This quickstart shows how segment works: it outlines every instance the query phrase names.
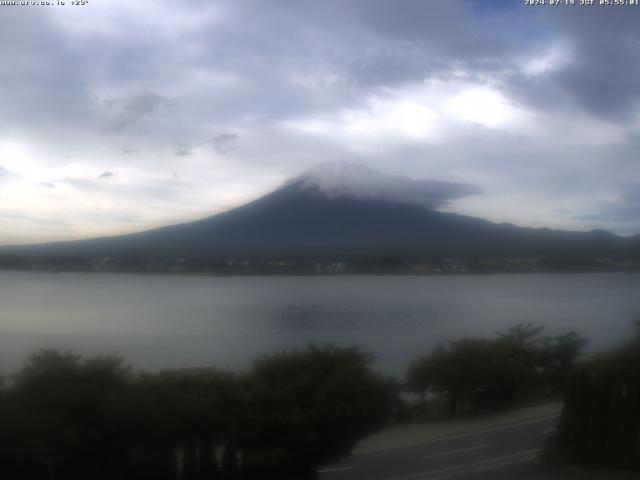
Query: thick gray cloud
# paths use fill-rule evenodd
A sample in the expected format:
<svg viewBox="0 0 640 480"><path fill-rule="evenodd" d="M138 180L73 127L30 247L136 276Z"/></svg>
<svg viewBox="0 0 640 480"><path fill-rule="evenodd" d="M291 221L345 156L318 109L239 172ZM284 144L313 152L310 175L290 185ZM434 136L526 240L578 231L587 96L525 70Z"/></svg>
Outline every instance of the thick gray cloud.
<svg viewBox="0 0 640 480"><path fill-rule="evenodd" d="M387 175L381 172L360 165L343 162L331 162L318 165L287 183L304 188L314 188L331 197L337 197L347 195L365 199L381 199L412 204L417 204L433 209L438 208L454 200L482 193L479 187L462 183L445 182L429 180L416 180L401 176Z"/></svg>
<svg viewBox="0 0 640 480"><path fill-rule="evenodd" d="M630 234L640 232L640 190L634 189L623 193L616 198L602 202L596 206L596 211L582 215L578 218L598 223L604 222L617 224L619 231Z"/></svg>
<svg viewBox="0 0 640 480"><path fill-rule="evenodd" d="M183 1L155 0L96 0L84 9L3 8L0 18L0 52L5 66L0 73L0 120L4 126L0 142L1 202L21 202L24 216L46 216L53 207L69 213L68 237L85 236L89 208L114 221L104 228L118 231L118 219L133 218L141 228L205 215L250 200L311 165L328 161L356 162L392 174L480 186L485 193L471 196L455 195L430 203L499 221L580 229L603 227L626 233L640 226L631 222L637 198L628 193L640 186L637 131L640 121L637 85L640 81L640 17L634 9L591 7L526 8L518 2L479 0L422 1L350 0L267 2L260 0ZM114 170L119 174L108 182L97 182L98 177ZM4 220L0 230L23 228Z"/></svg>
<svg viewBox="0 0 640 480"><path fill-rule="evenodd" d="M216 151L219 155L224 155L230 152L234 147L238 140L239 136L235 134L228 134L222 134L215 136L213 140Z"/></svg>
<svg viewBox="0 0 640 480"><path fill-rule="evenodd" d="M107 127L107 131L117 133L122 131L136 122L144 118L153 114L162 104L166 102L166 99L155 93L150 92L132 96L128 98L120 99L109 99L104 102L107 109L115 112L116 120Z"/></svg>
<svg viewBox="0 0 640 480"><path fill-rule="evenodd" d="M573 12L560 12L561 15L551 19L562 33L570 38L576 57L571 67L558 72L552 81L560 85L572 95L578 103L598 115L604 115L615 121L628 121L629 117L637 114L637 108L640 95L637 86L640 79L640 16L636 11L618 8L596 7Z"/></svg>
<svg viewBox="0 0 640 480"><path fill-rule="evenodd" d="M191 155L192 153L191 147L188 145L186 145L182 144L184 145L179 145L176 149L174 153L175 156L179 157L183 157Z"/></svg>

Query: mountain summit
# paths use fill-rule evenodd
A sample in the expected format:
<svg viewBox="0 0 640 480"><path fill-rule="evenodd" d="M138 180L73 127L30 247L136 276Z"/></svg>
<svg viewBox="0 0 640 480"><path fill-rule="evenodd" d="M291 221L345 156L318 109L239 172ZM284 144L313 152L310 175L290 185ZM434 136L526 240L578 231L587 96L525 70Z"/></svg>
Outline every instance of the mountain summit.
<svg viewBox="0 0 640 480"><path fill-rule="evenodd" d="M451 200L482 192L479 188L467 184L420 180L413 180L406 177L388 175L361 165L344 162L331 162L317 165L286 183L285 188L297 188L301 190L315 190L331 198L342 197L346 196L366 200L379 200L420 205L424 207L434 209Z"/></svg>
<svg viewBox="0 0 640 480"><path fill-rule="evenodd" d="M478 189L470 185L410 179L386 175L358 165L339 163L327 163L314 168L291 180L277 190L241 207L194 222L160 228L135 234L96 239L0 249L0 253L37 256L92 257L188 257L192 258L265 257L325 257L391 255L397 257L424 256L480 257L599 256L625 256L638 253L638 238L623 238L604 231L577 232L524 228L438 211L438 207L456 198L478 193Z"/></svg>

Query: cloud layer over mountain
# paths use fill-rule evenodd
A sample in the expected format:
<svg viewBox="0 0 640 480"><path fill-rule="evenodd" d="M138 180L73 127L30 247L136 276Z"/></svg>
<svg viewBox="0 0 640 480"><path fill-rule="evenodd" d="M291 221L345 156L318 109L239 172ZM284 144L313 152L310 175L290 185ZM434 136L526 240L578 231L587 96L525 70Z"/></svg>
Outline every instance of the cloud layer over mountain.
<svg viewBox="0 0 640 480"><path fill-rule="evenodd" d="M349 196L362 199L373 199L420 205L430 209L436 209L454 200L481 193L481 189L467 184L426 180L416 180L401 176L387 175L375 170L359 165L342 162L332 162L318 165L286 183L304 189L315 189L331 198L343 196Z"/></svg>

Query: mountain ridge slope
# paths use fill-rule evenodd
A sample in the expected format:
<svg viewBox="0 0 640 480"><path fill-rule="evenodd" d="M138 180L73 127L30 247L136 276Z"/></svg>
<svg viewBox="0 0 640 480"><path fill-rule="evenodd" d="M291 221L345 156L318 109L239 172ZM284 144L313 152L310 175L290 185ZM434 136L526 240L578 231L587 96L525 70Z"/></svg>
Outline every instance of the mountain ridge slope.
<svg viewBox="0 0 640 480"><path fill-rule="evenodd" d="M443 212L420 205L386 199L360 198L348 193L327 194L316 186L293 180L275 191L240 207L193 222L177 224L131 234L83 240L0 248L0 254L93 257L105 256L188 257L230 257L342 256L354 255L516 257L583 255L588 256L623 256L638 252L639 237L620 237L602 230L579 232L521 227L509 224L498 224L478 218Z"/></svg>

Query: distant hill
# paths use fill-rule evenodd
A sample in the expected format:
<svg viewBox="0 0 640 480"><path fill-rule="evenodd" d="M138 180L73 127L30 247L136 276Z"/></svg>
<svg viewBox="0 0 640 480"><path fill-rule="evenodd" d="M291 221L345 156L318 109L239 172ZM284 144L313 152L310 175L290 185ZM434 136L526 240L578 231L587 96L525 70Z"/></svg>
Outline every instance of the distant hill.
<svg viewBox="0 0 640 480"><path fill-rule="evenodd" d="M426 255L468 257L609 256L636 256L640 250L640 237L620 237L605 231L576 232L518 227L510 224L496 224L485 220L436 210L437 200L434 196L446 184L428 183L431 190L422 196L402 188L395 176L386 184L383 175L360 167L334 167L320 168L292 180L277 190L241 207L194 222L169 226L134 234L77 241L0 248L0 254L75 257L125 256L160 257L267 257L371 255L420 256ZM453 184L453 189L464 190L466 186Z"/></svg>

